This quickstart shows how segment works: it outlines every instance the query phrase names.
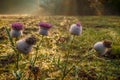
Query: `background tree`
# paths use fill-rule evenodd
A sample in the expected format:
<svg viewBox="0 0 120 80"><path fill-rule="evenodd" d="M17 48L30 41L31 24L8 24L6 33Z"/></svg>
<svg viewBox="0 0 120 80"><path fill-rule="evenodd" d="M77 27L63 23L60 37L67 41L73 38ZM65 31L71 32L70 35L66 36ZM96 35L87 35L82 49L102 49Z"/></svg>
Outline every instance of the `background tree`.
<svg viewBox="0 0 120 80"><path fill-rule="evenodd" d="M39 14L46 13L46 12L50 13L54 15L113 15L120 14L120 0L0 0L0 13L15 13L13 14L18 13L30 13L30 14L34 12L34 13L36 12L39 16ZM41 10L42 8L42 12Z"/></svg>
<svg viewBox="0 0 120 80"><path fill-rule="evenodd" d="M99 0L99 2L101 2L104 6L105 8L109 10L110 13L111 11L111 14L120 14L120 0ZM107 13L107 12L106 11L106 13Z"/></svg>

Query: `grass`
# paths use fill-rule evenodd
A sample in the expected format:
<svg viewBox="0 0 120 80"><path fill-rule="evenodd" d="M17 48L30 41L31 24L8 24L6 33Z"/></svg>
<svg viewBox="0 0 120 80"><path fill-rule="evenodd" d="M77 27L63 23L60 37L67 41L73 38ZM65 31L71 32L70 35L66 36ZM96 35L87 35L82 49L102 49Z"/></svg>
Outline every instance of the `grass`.
<svg viewBox="0 0 120 80"><path fill-rule="evenodd" d="M2 27L6 27L10 30L10 24L13 22L17 21L22 22L25 26L24 35L21 37L29 36L27 35L33 34L38 38L38 42L40 41L42 37L37 33L38 29L38 28L37 24L41 21L46 21L54 25L52 29L50 30L49 35L49 36L44 37L44 38L41 45L39 50L38 51L37 59L35 65L39 67L38 80L61 80L64 75L63 73L69 73L65 76L64 80L119 80L120 78L120 60L118 59L110 59L103 57L99 57L95 51L91 50L93 46L96 42L101 41L107 39L112 41L113 42L113 46L120 46L120 17L116 16L88 16L78 17L70 16L72 17L58 16L47 16L43 17L25 16L13 16L15 17L9 16L5 17L1 16L0 25L0 80L15 80L15 78L12 73L15 67L14 66L15 62L16 62L15 58L15 54L10 45L10 41L8 39L7 35ZM32 52L27 56L21 54L19 63L19 67L22 74L21 80L28 80L29 75L30 71L28 66L30 65L30 60L34 59L34 58L36 54L35 47ZM79 21L81 21L83 27L83 31L82 35L74 37L72 44L68 44L72 38L68 31L71 24L78 22ZM33 80L35 75L31 74L32 77L29 79ZM66 61L66 60L68 56L68 60L66 64ZM69 51L69 55L65 55L68 53Z"/></svg>

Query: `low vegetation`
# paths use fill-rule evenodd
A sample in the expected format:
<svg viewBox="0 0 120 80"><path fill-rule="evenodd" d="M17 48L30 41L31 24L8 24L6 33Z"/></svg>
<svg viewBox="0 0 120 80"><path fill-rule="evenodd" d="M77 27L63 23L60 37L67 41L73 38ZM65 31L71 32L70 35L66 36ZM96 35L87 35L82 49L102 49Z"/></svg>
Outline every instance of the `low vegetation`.
<svg viewBox="0 0 120 80"><path fill-rule="evenodd" d="M0 16L0 69L0 80L16 80L14 79L21 80L73 80L120 80L120 59L118 58L104 57L100 57L93 48L93 46L96 42L106 40L110 40L114 43L111 45L115 47L114 52L117 52L117 54L120 54L120 17L114 16L91 16L77 17L53 16L40 17L38 16ZM11 42L7 33L6 30L9 31L11 28L11 23L13 23L14 22L19 22L23 23L25 28L23 33L24 35L18 39L13 39L14 44L16 44L16 41L20 39L30 35L34 35L37 39L37 42L30 54L26 55L14 51L14 50L11 46ZM39 26L38 28L38 23L43 21L51 23L53 26L49 31L49 35L47 36L42 36L38 34ZM82 35L78 36L74 36L69 33L70 24L71 25L80 21L83 27L83 30ZM16 64L17 60L19 60L17 65L20 69L16 69ZM34 66L30 64L34 63ZM19 54L19 58L18 56L17 54Z"/></svg>

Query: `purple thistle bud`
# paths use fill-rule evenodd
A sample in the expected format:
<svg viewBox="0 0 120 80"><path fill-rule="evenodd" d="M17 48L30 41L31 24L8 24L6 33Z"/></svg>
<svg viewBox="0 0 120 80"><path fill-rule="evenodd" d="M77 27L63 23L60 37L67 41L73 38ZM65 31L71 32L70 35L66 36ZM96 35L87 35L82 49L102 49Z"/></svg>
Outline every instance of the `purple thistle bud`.
<svg viewBox="0 0 120 80"><path fill-rule="evenodd" d="M74 35L80 35L82 32L82 27L80 23L75 23L77 24L72 24L69 30L70 33Z"/></svg>
<svg viewBox="0 0 120 80"><path fill-rule="evenodd" d="M48 35L48 30L53 26L51 24L43 22L40 22L39 25L40 27L39 34L44 35L48 36L46 35Z"/></svg>
<svg viewBox="0 0 120 80"><path fill-rule="evenodd" d="M79 27L81 26L81 23L79 22L75 24Z"/></svg>
<svg viewBox="0 0 120 80"><path fill-rule="evenodd" d="M40 21L39 26L43 28L50 29L52 26L50 23L42 22L41 23Z"/></svg>
<svg viewBox="0 0 120 80"><path fill-rule="evenodd" d="M20 39L18 42L17 40L16 47L18 50L19 51L24 54L27 54L31 52L34 44L36 44L36 38L33 36L28 37L23 39Z"/></svg>
<svg viewBox="0 0 120 80"><path fill-rule="evenodd" d="M109 47L110 49L111 47L112 42L108 40L103 40L105 41L98 42L94 44L94 49L101 55L105 55L107 52Z"/></svg>
<svg viewBox="0 0 120 80"><path fill-rule="evenodd" d="M23 24L21 23L16 22L12 24L12 29L17 30L22 30L23 28Z"/></svg>

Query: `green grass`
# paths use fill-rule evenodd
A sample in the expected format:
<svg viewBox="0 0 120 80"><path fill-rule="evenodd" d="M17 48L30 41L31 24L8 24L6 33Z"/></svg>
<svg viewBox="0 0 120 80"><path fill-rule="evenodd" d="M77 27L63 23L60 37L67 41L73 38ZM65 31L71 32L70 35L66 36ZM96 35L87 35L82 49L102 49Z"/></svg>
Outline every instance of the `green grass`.
<svg viewBox="0 0 120 80"><path fill-rule="evenodd" d="M67 70L73 66L74 66L70 72L69 72L65 78L65 80L119 80L120 76L120 60L118 59L110 59L102 57L98 57L96 51L92 50L91 49L96 42L101 41L107 39L112 41L113 42L113 46L120 46L120 17L116 16L92 16L74 17L56 16L36 17L32 17L34 16L28 17L29 16L23 17L18 16L14 17L1 17L0 24L0 28L5 25L9 30L10 28L10 24L13 22L17 21L22 22L25 26L25 28L23 37L33 34L39 39L38 42L41 38L41 36L37 34L38 28L37 24L41 21L46 21L52 24L53 24L53 28L49 31L49 36L44 37L42 44L40 47L38 57L35 65L39 66L40 70L39 69L38 79L40 80L44 80L47 78L52 78L49 80L59 80L62 78L63 74L63 69L66 61L67 56L68 57L67 68ZM9 79L14 80L15 78L12 73L15 67L14 68L15 58L15 54L11 47L10 48L10 43L8 39L7 40L7 35L4 30L0 29L0 76L0 80L5 80ZM32 59L35 55L35 48L28 57L21 54L19 65L20 69L20 71L24 73L23 74L21 78L22 80L26 80L28 78L28 74L30 71L28 67L30 64L30 59ZM81 21L83 27L83 31L82 35L74 37L72 45L67 43L71 40L71 36L69 33L69 28L71 24L78 22L79 21ZM69 56L65 54L69 52ZM33 80L34 77L31 77L31 80Z"/></svg>

